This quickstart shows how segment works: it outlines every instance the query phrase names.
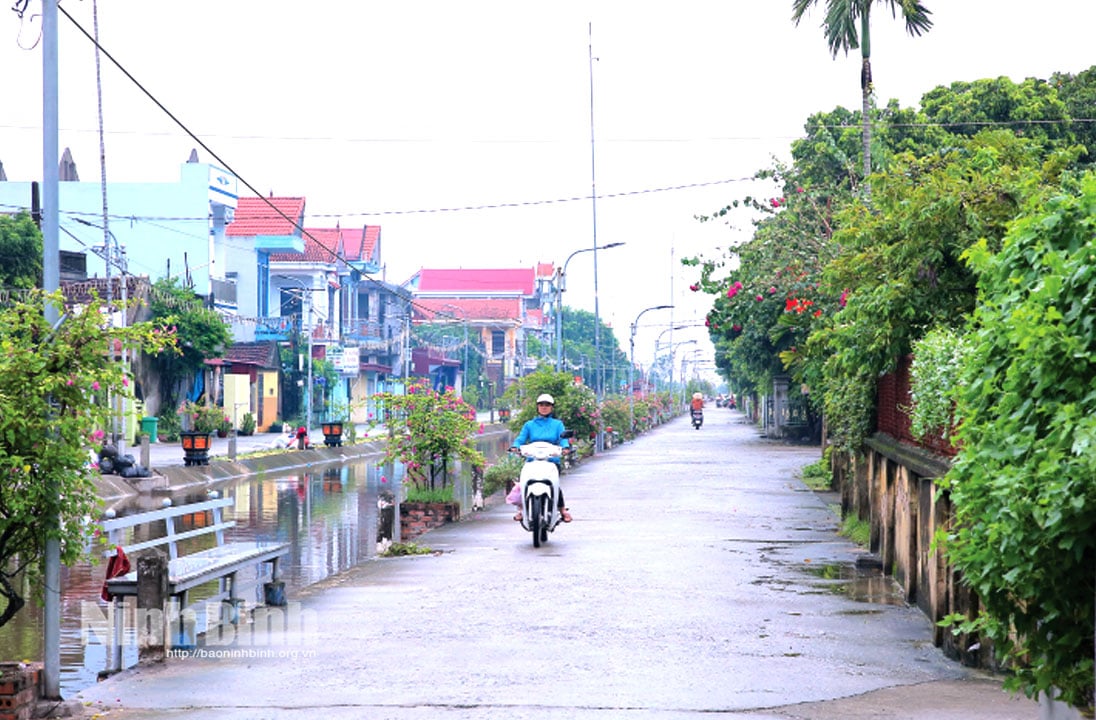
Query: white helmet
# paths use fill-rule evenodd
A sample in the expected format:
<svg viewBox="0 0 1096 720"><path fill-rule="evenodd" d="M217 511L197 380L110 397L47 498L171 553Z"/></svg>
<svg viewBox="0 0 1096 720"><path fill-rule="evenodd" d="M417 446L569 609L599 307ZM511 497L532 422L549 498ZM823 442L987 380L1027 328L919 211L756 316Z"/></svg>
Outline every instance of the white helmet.
<svg viewBox="0 0 1096 720"><path fill-rule="evenodd" d="M693 399L702 399L703 397L702 393L698 392L694 392L693 396Z"/></svg>
<svg viewBox="0 0 1096 720"><path fill-rule="evenodd" d="M543 403L547 403L553 405L555 404L553 396L544 392L543 394L539 395L536 400L537 404Z"/></svg>

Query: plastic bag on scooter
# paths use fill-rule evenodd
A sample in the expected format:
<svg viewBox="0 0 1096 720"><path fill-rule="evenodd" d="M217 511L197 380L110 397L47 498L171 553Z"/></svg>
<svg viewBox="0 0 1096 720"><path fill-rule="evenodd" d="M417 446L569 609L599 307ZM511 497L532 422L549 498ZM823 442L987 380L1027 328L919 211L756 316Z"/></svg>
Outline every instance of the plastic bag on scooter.
<svg viewBox="0 0 1096 720"><path fill-rule="evenodd" d="M512 488L506 498L506 503L513 505L521 505L521 491L520 484L515 482Z"/></svg>

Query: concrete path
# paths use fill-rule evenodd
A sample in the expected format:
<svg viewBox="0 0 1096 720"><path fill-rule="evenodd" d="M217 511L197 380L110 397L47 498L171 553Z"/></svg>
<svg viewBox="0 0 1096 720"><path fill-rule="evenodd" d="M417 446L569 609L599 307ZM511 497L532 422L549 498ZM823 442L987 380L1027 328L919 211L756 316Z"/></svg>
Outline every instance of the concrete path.
<svg viewBox="0 0 1096 720"><path fill-rule="evenodd" d="M929 621L877 582L871 594L882 603L861 602L843 573L863 551L836 535L837 520L829 506L795 479L797 469L817 458L817 448L786 446L763 439L736 411L712 409L699 432L684 417L581 465L564 479L574 523L560 527L538 551L502 504L419 538L435 554L373 561L307 589L291 606L273 634L245 624L233 644L209 644L193 654L118 675L79 694L86 715L125 719L390 718L394 720L547 718L673 720L709 718L844 720L863 718L998 720L1038 718L1037 704L1002 693L999 681L951 662L932 646Z"/></svg>

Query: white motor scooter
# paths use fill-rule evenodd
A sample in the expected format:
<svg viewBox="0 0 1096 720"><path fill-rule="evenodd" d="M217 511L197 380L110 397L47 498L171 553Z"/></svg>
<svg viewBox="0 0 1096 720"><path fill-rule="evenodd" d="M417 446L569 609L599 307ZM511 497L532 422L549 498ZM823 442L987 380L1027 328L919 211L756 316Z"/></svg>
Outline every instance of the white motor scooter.
<svg viewBox="0 0 1096 720"><path fill-rule="evenodd" d="M521 470L519 478L522 501L522 527L533 533L533 546L539 548L548 538L548 533L553 531L562 519L559 509L559 465L550 459L562 457L564 449L559 445L543 441L537 441L520 446L518 452L526 461ZM572 431L565 431L561 437L568 438L573 436Z"/></svg>

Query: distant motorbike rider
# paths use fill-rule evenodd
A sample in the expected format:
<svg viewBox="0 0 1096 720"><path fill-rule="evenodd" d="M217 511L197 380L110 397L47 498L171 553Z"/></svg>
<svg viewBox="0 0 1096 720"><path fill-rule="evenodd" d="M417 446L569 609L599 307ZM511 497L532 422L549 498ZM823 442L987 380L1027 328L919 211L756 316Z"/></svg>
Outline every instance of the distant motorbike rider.
<svg viewBox="0 0 1096 720"><path fill-rule="evenodd" d="M554 406L554 399L552 395L544 393L537 397L536 403L537 415L525 423L512 444L512 448L518 448L525 444L540 441L552 443L566 449L570 447L569 441L561 436L565 430L563 422L553 416ZM559 488L559 494L560 516L564 522L568 523L572 521L572 517L565 503L562 488ZM521 521L522 515L520 510L513 519ZM556 457L550 460L560 465L560 458Z"/></svg>

